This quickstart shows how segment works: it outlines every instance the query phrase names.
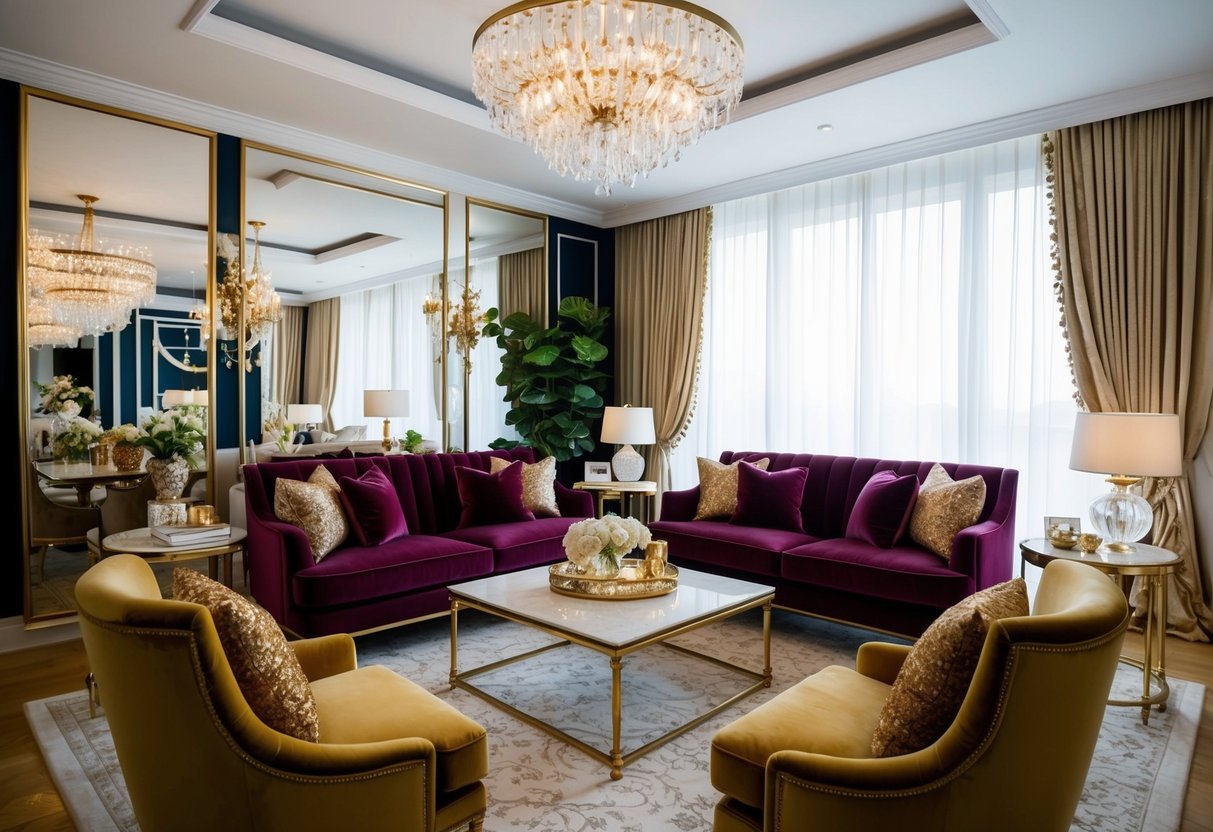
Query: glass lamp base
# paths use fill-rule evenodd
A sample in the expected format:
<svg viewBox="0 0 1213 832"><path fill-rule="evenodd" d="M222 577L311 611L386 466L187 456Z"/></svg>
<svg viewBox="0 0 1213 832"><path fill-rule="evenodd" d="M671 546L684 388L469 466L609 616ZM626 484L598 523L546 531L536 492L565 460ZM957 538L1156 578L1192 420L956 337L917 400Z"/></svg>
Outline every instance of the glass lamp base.
<svg viewBox="0 0 1213 832"><path fill-rule="evenodd" d="M1116 482L1112 490L1093 501L1089 510L1089 517L1096 530L1108 541L1105 547L1116 552L1134 552L1133 543L1143 537L1152 526L1153 513L1148 501L1129 490L1132 485Z"/></svg>

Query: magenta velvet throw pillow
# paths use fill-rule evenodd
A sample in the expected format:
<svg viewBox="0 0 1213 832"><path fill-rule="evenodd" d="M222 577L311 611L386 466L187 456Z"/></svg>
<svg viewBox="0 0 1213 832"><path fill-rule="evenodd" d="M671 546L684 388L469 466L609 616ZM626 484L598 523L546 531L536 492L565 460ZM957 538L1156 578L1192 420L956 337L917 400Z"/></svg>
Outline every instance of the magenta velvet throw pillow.
<svg viewBox="0 0 1213 832"><path fill-rule="evenodd" d="M742 460L738 470L737 507L730 521L734 524L783 530L804 533L803 523L800 511L808 471L804 468L792 468L782 471L766 472Z"/></svg>
<svg viewBox="0 0 1213 832"><path fill-rule="evenodd" d="M535 519L535 515L524 507L523 496L522 462L517 460L498 472L491 473L464 466L455 466L456 481L462 509L458 528L525 521Z"/></svg>
<svg viewBox="0 0 1213 832"><path fill-rule="evenodd" d="M351 526L363 547L377 545L408 535L408 529L401 505L393 485L386 475L376 467L371 467L357 478L345 476L338 479L341 491L341 499Z"/></svg>
<svg viewBox="0 0 1213 832"><path fill-rule="evenodd" d="M919 482L915 475L898 476L894 471L886 470L874 473L860 492L852 509L845 532L845 537L864 541L882 548L891 548L903 535L907 529L919 488Z"/></svg>

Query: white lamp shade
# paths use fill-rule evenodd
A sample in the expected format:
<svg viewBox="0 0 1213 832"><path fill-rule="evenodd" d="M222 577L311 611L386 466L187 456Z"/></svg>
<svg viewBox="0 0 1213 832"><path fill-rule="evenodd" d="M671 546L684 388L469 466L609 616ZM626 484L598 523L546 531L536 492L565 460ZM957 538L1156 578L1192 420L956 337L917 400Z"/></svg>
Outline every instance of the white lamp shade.
<svg viewBox="0 0 1213 832"><path fill-rule="evenodd" d="M624 406L625 407L605 407L601 435L601 441L608 444L637 444L646 445L655 443L655 432L652 408Z"/></svg>
<svg viewBox="0 0 1213 832"><path fill-rule="evenodd" d="M288 404L286 417L289 423L297 425L310 423L314 424L323 421L323 407L319 404Z"/></svg>
<svg viewBox="0 0 1213 832"><path fill-rule="evenodd" d="M1070 462L1070 469L1095 473L1136 477L1178 477L1183 473L1179 418L1176 414L1115 413L1077 413Z"/></svg>
<svg viewBox="0 0 1213 832"><path fill-rule="evenodd" d="M190 391L170 389L163 391L162 397L162 408L174 407L193 403L190 395Z"/></svg>
<svg viewBox="0 0 1213 832"><path fill-rule="evenodd" d="M409 415L409 392L405 390L364 390L364 416L371 417L403 417Z"/></svg>
<svg viewBox="0 0 1213 832"><path fill-rule="evenodd" d="M208 389L186 391L186 403L194 405L205 406L209 404Z"/></svg>

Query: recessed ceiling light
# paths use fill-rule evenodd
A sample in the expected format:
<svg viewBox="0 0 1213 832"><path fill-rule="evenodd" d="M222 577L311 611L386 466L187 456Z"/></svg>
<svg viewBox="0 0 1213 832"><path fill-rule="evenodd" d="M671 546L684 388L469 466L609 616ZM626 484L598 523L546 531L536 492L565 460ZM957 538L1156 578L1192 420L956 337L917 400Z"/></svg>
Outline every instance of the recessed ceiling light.
<svg viewBox="0 0 1213 832"><path fill-rule="evenodd" d="M834 129L833 125L828 123L822 123L817 126L817 131L825 133L830 132Z"/></svg>

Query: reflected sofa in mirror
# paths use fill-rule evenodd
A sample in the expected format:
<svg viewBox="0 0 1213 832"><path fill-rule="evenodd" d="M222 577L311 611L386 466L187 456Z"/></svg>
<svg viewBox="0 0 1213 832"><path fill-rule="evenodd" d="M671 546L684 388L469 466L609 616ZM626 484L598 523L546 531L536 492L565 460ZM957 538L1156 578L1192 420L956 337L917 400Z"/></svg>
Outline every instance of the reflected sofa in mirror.
<svg viewBox="0 0 1213 832"><path fill-rule="evenodd" d="M442 312L445 298L447 195L445 191L276 148L244 142L244 258L251 264L257 257L280 299L282 315L260 342L261 424L244 424L242 435L248 461L344 451L381 453L385 417L395 452L420 435L410 448L439 450L443 444L446 357L443 349ZM408 407L375 416L365 408L367 390L405 391ZM259 240L252 233L253 222L260 223Z"/></svg>
<svg viewBox="0 0 1213 832"><path fill-rule="evenodd" d="M75 579L88 567L87 533L99 529L99 510L111 488L144 479L151 448L126 442L164 411L190 418L190 474L186 485L200 501L213 502L210 437L213 433L211 344L202 327L208 318L214 200L214 133L23 87L21 146L21 262L18 295L22 300L18 347L28 360L21 362L18 397L22 435L25 620L28 625L73 618Z"/></svg>
<svg viewBox="0 0 1213 832"><path fill-rule="evenodd" d="M466 229L465 260L469 269L452 274L450 323L452 366L452 397L460 406L451 405L452 437L462 437L463 449L484 450L497 438L518 439L517 433L504 422L510 405L503 400L504 391L495 381L501 370L499 349L493 339L467 337L483 328L483 312L496 307L502 318L514 313L524 313L545 326L548 320L547 239L547 216L470 198L466 202Z"/></svg>

